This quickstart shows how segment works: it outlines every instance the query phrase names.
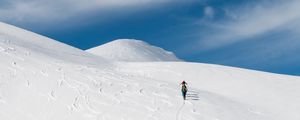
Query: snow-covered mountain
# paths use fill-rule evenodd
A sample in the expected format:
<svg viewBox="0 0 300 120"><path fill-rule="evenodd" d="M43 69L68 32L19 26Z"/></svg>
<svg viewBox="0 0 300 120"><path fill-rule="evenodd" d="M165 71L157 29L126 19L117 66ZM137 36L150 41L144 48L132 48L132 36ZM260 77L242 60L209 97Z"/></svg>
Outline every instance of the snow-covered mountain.
<svg viewBox="0 0 300 120"><path fill-rule="evenodd" d="M139 40L129 39L120 39L113 41L103 45L89 49L87 51L93 54L98 55L105 58L116 61L138 62L161 61L181 61L171 52L167 51L163 49L149 44Z"/></svg>
<svg viewBox="0 0 300 120"><path fill-rule="evenodd" d="M224 66L198 63L178 62L114 62L104 57L100 57L55 41L37 34L2 23L0 23L0 120L173 120L268 120L299 120L300 102L300 77L268 73ZM179 83L183 80L187 80L189 89L187 100L183 101L180 91Z"/></svg>

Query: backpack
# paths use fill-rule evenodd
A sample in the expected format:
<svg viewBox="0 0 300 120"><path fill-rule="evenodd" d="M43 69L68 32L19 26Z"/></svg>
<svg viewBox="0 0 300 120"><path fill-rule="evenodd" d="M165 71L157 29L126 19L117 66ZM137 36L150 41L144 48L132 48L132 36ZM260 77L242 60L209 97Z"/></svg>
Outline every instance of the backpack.
<svg viewBox="0 0 300 120"><path fill-rule="evenodd" d="M188 90L186 86L187 85L183 85L182 88L182 92L187 92Z"/></svg>

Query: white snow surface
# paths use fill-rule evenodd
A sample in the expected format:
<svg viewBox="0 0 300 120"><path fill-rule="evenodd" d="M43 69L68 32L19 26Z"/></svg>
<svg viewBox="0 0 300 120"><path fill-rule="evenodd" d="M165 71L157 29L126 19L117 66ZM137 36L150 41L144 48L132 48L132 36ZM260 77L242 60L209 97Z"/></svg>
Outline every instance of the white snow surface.
<svg viewBox="0 0 300 120"><path fill-rule="evenodd" d="M100 46L85 50L93 54L98 55L105 58L116 61L137 62L145 62L164 61L182 61L176 57L172 52L167 51L163 49L149 44L140 40L128 39L118 39Z"/></svg>
<svg viewBox="0 0 300 120"><path fill-rule="evenodd" d="M0 120L300 120L300 77L276 74L210 64L182 62L114 62L55 41L45 37L0 22ZM187 81L189 89L187 99L184 102L181 95L179 83L183 80Z"/></svg>

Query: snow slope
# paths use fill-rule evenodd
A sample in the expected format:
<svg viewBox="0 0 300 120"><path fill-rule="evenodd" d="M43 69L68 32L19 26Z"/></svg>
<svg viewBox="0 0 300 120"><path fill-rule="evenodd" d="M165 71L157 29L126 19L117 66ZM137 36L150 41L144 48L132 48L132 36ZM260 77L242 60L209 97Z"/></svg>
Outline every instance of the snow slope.
<svg viewBox="0 0 300 120"><path fill-rule="evenodd" d="M101 57L96 56L36 34L6 24L0 23L0 120L299 120L300 102L300 78L295 76L291 76L268 73L249 70L216 65L182 62L112 62ZM188 98L184 103L181 96L179 83L183 80L187 80L189 89Z"/></svg>
<svg viewBox="0 0 300 120"><path fill-rule="evenodd" d="M96 55L98 55L105 58L116 61L139 62L152 61L180 61L172 52L166 51L163 49L155 46L149 45L149 44L139 40L129 39L119 39L114 41L113 41L100 46L89 49L87 51Z"/></svg>
<svg viewBox="0 0 300 120"><path fill-rule="evenodd" d="M131 75L140 76L144 76L148 79L163 81L173 83L172 86L176 86L176 83L180 83L181 80L186 80L190 86L189 107L185 107L186 113L183 114L189 119L202 120L202 119L209 120L290 120L295 120L300 119L299 110L300 112L300 78L295 76L282 75L256 71L230 67L215 65L195 63L173 62L167 63L123 63L118 66L123 66L118 70Z"/></svg>

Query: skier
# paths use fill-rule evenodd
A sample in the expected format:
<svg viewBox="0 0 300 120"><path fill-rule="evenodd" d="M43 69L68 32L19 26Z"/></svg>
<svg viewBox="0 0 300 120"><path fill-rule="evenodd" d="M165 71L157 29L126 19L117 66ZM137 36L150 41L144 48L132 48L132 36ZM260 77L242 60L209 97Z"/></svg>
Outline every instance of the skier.
<svg viewBox="0 0 300 120"><path fill-rule="evenodd" d="M182 85L181 91L183 96L183 99L186 100L186 94L188 90L186 85L188 84L184 81L179 85Z"/></svg>

